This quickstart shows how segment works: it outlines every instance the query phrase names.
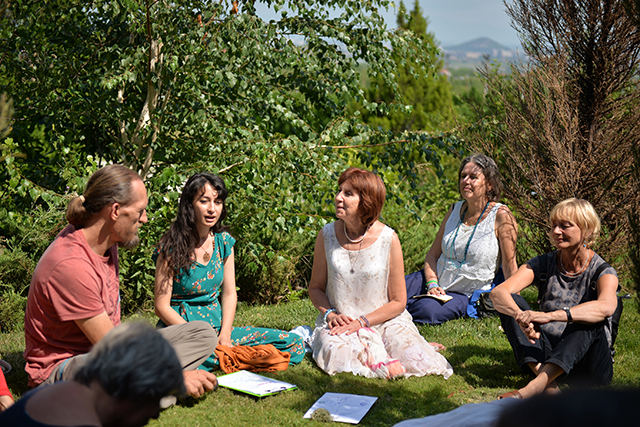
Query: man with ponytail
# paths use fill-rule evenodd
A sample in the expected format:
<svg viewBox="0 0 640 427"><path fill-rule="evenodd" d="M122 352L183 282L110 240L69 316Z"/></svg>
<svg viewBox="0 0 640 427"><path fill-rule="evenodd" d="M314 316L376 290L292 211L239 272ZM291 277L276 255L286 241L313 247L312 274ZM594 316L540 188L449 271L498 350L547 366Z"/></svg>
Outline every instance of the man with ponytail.
<svg viewBox="0 0 640 427"><path fill-rule="evenodd" d="M70 201L66 217L69 224L56 238L44 253L33 274L25 313L26 365L30 387L71 379L83 363L86 353L112 329L120 323L118 247L132 248L139 242L137 233L140 226L148 221L146 210L148 199L144 183L137 173L121 165L109 165L95 172L89 179L84 194ZM160 332L175 349L183 368L186 391L196 398L216 386L215 375L196 369L215 349L218 336L207 322L191 322L164 329Z"/></svg>

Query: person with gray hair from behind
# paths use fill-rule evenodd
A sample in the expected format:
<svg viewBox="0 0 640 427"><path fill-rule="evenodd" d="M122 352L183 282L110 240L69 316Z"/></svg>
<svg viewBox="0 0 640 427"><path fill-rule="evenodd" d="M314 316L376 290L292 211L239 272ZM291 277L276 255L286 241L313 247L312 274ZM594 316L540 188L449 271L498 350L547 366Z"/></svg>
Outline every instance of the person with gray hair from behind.
<svg viewBox="0 0 640 427"><path fill-rule="evenodd" d="M114 328L94 346L74 375L73 380L60 382L32 390L6 411L0 414L0 426L67 426L134 427L146 425L148 421L159 416L161 399L166 396L185 393L181 364L172 346L152 326L142 323L129 323Z"/></svg>

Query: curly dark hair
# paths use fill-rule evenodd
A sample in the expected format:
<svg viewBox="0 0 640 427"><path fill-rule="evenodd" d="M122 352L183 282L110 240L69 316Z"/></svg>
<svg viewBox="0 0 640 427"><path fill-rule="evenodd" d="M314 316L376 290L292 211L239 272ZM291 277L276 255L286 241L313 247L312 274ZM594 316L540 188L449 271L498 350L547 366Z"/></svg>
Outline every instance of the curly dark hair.
<svg viewBox="0 0 640 427"><path fill-rule="evenodd" d="M180 198L177 216L167 232L163 235L158 244L158 250L162 251L168 264L169 270L178 275L181 270L185 270L192 265L195 254L195 248L199 238L195 224L195 212L193 206L193 201L203 193L207 184L211 185L217 193L217 197L223 204L221 215L215 225L211 228L211 232L216 233L230 230L222 223L227 215L226 200L228 193L227 189L221 177L208 173L197 173L189 178L185 184Z"/></svg>

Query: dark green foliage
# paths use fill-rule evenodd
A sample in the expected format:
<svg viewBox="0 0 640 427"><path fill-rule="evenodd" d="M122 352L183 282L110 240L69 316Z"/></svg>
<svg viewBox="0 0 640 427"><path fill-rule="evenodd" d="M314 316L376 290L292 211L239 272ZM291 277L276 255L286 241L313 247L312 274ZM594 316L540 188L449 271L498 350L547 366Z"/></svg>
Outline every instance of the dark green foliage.
<svg viewBox="0 0 640 427"><path fill-rule="evenodd" d="M0 331L5 333L23 330L24 324L24 315L26 307L27 297L16 293L12 290L7 291L3 290L9 286L0 281L0 289L3 289L0 295Z"/></svg>
<svg viewBox="0 0 640 427"><path fill-rule="evenodd" d="M120 251L123 313L151 307L154 284L153 248L173 219L182 184L193 172L208 171L221 175L230 191L228 224L237 240L237 274L241 297L252 302L277 302L287 293L304 288L310 270L313 241L319 229L333 217L332 202L338 175L352 163L378 171L388 185L389 203L398 203L411 215L432 202L413 193L425 181L420 171L427 169L436 181L443 178L439 157L458 150L459 141L447 135L396 134L363 124L360 113L347 110L347 103L354 99L362 103L364 111L385 113L388 107L365 101L357 76L358 63L367 62L366 74L385 85L391 93L397 92L395 56L408 59L404 67L408 74L432 74L433 47L428 38L416 37L413 32L388 32L378 9L389 5L388 0L361 1L317 0L311 8L306 0L279 0L270 3L281 15L269 23L256 16L252 1L241 2L235 14L230 1L212 2L193 0L147 2L94 0L90 2L47 0L39 2L12 2L0 12L0 93L6 92L13 101L12 132L3 134L0 168L0 207L7 215L0 218L0 229L13 251L22 250L34 263L64 224L63 215L69 197L83 192L86 179L98 168L109 163L123 163L140 172L150 193L149 222L140 229L141 245L133 251ZM37 247L21 235L40 230ZM335 18L332 12L338 5L343 12Z"/></svg>
<svg viewBox="0 0 640 427"><path fill-rule="evenodd" d="M417 63L412 61L400 52L394 52L393 58L395 62L399 93L386 84L385 80L381 78L372 80L370 86L367 90L367 99L371 102L389 104L390 112L386 113L370 114L365 112L364 117L367 123L397 132L408 130L421 130L432 131L451 121L453 114L453 108L451 87L446 75L438 74L444 68L444 62L438 48L434 34L427 31L428 21L424 16L418 1L416 0L412 11L407 16L404 2L400 3L398 14L398 33L404 35L413 34L431 49L424 52L424 57L417 58ZM433 70L427 74L420 72L417 65L423 62L433 65ZM403 104L410 105L411 109L404 108Z"/></svg>

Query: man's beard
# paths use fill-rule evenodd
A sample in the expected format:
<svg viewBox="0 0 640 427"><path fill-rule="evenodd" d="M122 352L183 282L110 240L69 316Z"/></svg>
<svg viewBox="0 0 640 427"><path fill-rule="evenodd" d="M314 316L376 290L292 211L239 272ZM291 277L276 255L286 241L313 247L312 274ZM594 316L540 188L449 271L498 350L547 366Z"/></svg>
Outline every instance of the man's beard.
<svg viewBox="0 0 640 427"><path fill-rule="evenodd" d="M118 247L121 247L127 249L131 249L137 246L138 245L140 240L138 235L136 234L133 238L127 241L122 241L118 242Z"/></svg>

